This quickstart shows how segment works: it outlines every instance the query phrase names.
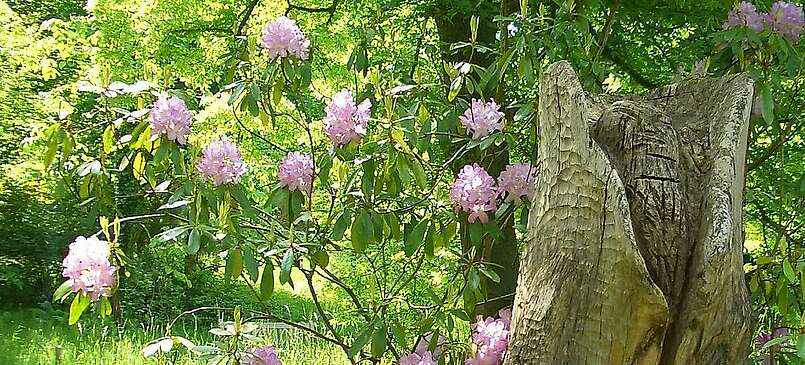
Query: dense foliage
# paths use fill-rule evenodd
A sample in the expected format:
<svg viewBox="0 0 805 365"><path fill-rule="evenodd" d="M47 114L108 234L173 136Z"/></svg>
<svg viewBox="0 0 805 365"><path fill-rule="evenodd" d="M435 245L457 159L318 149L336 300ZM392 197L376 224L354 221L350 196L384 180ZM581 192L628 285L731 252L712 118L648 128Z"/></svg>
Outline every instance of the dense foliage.
<svg viewBox="0 0 805 365"><path fill-rule="evenodd" d="M758 319L758 340L753 360L792 363L804 357L805 244L803 240L805 185L801 161L805 104L801 5L783 2L581 0L527 1L419 1L101 0L0 3L0 70L9 75L0 89L0 163L4 172L0 180L0 286L26 293L55 291L55 300L69 299L68 321L73 324L89 308L101 315L155 314L168 324L164 336L144 345L144 355L163 357L182 346L210 361L276 364L276 352L252 336L261 320L269 320L304 330L342 350L352 363L398 360L402 364L495 364L505 355L509 311L514 287L518 247L525 229L536 146L536 98L541 68L562 58L572 62L589 93L630 93L689 78L748 73L757 82L747 163L745 217L747 222L746 273ZM201 347L170 331L184 316L206 311L221 313L228 320L210 331L221 340ZM279 309L287 297L274 290L279 286L306 293L316 324ZM224 286L235 299L202 292L208 286Z"/></svg>

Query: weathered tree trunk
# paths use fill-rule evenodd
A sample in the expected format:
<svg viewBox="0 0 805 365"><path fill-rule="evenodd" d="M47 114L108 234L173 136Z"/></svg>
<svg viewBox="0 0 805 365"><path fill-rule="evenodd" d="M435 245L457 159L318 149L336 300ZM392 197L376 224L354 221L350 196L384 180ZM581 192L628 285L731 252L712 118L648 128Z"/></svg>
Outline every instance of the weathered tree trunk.
<svg viewBox="0 0 805 365"><path fill-rule="evenodd" d="M529 230L521 261L507 364L744 364L751 330L750 308L742 268L742 194L748 118L752 99L752 82L747 76L689 81L655 90L646 95L621 99L586 95L567 61L549 65L540 82L538 179L529 220Z"/></svg>

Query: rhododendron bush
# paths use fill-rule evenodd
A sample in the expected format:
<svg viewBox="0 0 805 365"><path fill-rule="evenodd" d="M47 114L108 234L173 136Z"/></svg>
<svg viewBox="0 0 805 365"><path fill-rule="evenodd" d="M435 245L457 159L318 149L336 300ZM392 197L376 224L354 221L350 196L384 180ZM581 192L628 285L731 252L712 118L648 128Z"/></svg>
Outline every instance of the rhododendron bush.
<svg viewBox="0 0 805 365"><path fill-rule="evenodd" d="M273 15L262 24L248 24L254 6L239 14L246 18L233 35L222 36L215 87L192 87L160 74L147 81L118 81L113 73L82 82L75 92L93 97L92 111L70 117L92 119L91 129L80 129L60 120L43 133L48 145L44 163L69 170L78 198L97 215L98 230L75 238L62 262L63 281L53 299L68 304L70 325L91 310L104 317L123 309L112 304L131 269L124 242L126 227L148 221L157 224L160 230L148 233L153 243L182 246L190 263L203 257L214 263L205 269L246 285L265 306L263 310L223 307L190 309L167 325L165 336L144 345L143 356L162 356L173 351L188 351L205 360L258 365L283 364L283 350L253 335L261 321L280 322L337 346L352 363L496 365L504 362L508 348L518 247L522 240L540 166L532 164L537 154L536 76L548 61L568 57L580 67L585 85L596 91L604 84L616 91L616 75L604 73L600 58L617 59L605 45L608 39L591 31L611 32L612 23L591 24L571 10L521 1L519 6L484 19L471 15L461 21L468 34L448 45L421 35L414 63L394 73L393 32L385 32L381 15L353 31L356 41L340 60L325 54L312 28L330 26L330 19L307 20L304 6L288 7L282 17ZM767 133L778 118L798 119L774 101L775 92L790 87L801 66L802 6L785 2L762 6L742 1L720 19L710 55L680 71L679 79L748 72L757 80L756 119L765 123L754 133ZM319 324L292 323L268 305L278 286L308 289ZM112 205L111 181L132 179L142 195L161 202L157 209L119 218ZM171 331L175 324L200 311L212 311L226 319L210 331L219 340L213 345L197 345ZM322 285L346 298L351 310L337 314L320 302ZM774 292L760 287L766 282L784 280L795 286L799 278L792 272L770 278L754 278L757 292ZM783 326L769 319L757 355L779 344L767 333ZM94 132L95 149L76 145L77 138ZM327 80L333 63L344 64L344 74ZM583 56L567 50L575 43L589 44ZM794 339L794 332L774 332L773 338ZM354 272L337 267L336 262L349 262ZM653 87L637 81L632 89Z"/></svg>

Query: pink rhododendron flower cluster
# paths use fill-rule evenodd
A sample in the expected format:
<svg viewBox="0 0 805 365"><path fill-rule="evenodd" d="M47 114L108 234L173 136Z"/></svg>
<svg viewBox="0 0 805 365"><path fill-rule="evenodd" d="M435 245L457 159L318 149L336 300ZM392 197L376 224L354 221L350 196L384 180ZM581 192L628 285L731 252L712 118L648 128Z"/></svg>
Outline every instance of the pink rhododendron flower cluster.
<svg viewBox="0 0 805 365"><path fill-rule="evenodd" d="M793 43L799 39L805 26L805 14L801 5L780 1L775 2L768 13L759 13L753 4L743 1L733 10L729 12L724 28L728 29L745 26L759 32L765 29L778 33Z"/></svg>
<svg viewBox="0 0 805 365"><path fill-rule="evenodd" d="M749 2L743 1L728 13L728 18L724 26L725 29L729 29L744 26L748 27L759 32L763 30L763 17L757 11L756 7Z"/></svg>
<svg viewBox="0 0 805 365"><path fill-rule="evenodd" d="M499 312L497 320L491 317L484 318L479 315L477 323L473 325L473 342L476 348L475 356L466 360L464 365L497 365L502 364L505 354L507 350L511 316L511 309L504 309Z"/></svg>
<svg viewBox="0 0 805 365"><path fill-rule="evenodd" d="M244 356L240 363L243 365L283 365L277 354L273 346L264 346L266 347L250 349L252 350Z"/></svg>
<svg viewBox="0 0 805 365"><path fill-rule="evenodd" d="M782 1L777 1L772 6L769 12L764 16L765 24L768 28L784 37L793 43L797 41L802 33L805 25L805 16L802 6Z"/></svg>
<svg viewBox="0 0 805 365"><path fill-rule="evenodd" d="M399 365L436 365L437 363L431 353L426 351L422 353L413 353L408 355L402 356L399 360Z"/></svg>
<svg viewBox="0 0 805 365"><path fill-rule="evenodd" d="M247 165L241 161L241 156L237 146L224 136L212 142L204 149L201 158L197 165L198 170L200 171L204 179L212 179L214 185L219 186L223 184L233 183L237 183L242 175L246 173L247 169Z"/></svg>
<svg viewBox="0 0 805 365"><path fill-rule="evenodd" d="M287 156L281 163L278 174L278 178L281 186L287 187L291 191L297 190L301 191L310 192L312 186L312 182L314 171L314 166L313 161L309 154L297 152L290 152Z"/></svg>
<svg viewBox="0 0 805 365"><path fill-rule="evenodd" d="M520 205L523 197L531 198L533 194L533 181L536 171L531 164L510 164L500 174L498 181L498 189L501 196L505 195L505 201Z"/></svg>
<svg viewBox="0 0 805 365"><path fill-rule="evenodd" d="M468 221L472 223L479 219L482 223L487 223L489 219L487 213L496 209L496 204L495 199L497 195L497 191L495 179L488 174L484 169L477 164L464 166L452 186L450 197L457 209L469 214Z"/></svg>
<svg viewBox="0 0 805 365"><path fill-rule="evenodd" d="M177 97L166 98L163 94L154 104L150 112L150 122L153 141L164 133L168 139L183 145L187 143L187 137L191 132L190 128L192 116L186 106L183 100Z"/></svg>
<svg viewBox="0 0 805 365"><path fill-rule="evenodd" d="M477 99L472 99L470 107L465 111L463 115L459 117L460 121L465 128L472 133L472 138L476 139L484 137L496 131L502 130L504 126L504 113L499 110L500 106L492 100L485 103L481 100Z"/></svg>
<svg viewBox="0 0 805 365"><path fill-rule="evenodd" d="M116 268L109 262L110 250L108 243L95 237L87 237L79 236L70 244L68 254L64 259L62 263L63 268L62 275L71 281L72 291L76 292L80 291L91 296L92 301L96 301L102 296L110 296L116 281L114 274Z"/></svg>
<svg viewBox="0 0 805 365"><path fill-rule="evenodd" d="M429 349L433 338L433 333L429 332L428 334L420 338L415 347L415 351L414 352L422 355L423 354L430 351ZM431 356L435 359L438 359L442 353L442 348L445 342L445 337L440 335Z"/></svg>
<svg viewBox="0 0 805 365"><path fill-rule="evenodd" d="M756 350L761 351L766 343L771 340L775 338L789 335L789 328L780 327L782 328L777 328L771 333L762 333L757 337L756 342ZM771 365L771 358L767 350L762 352L759 356L762 365Z"/></svg>
<svg viewBox="0 0 805 365"><path fill-rule="evenodd" d="M280 16L273 21L269 23L263 28L261 42L263 47L268 50L270 58L287 57L292 56L301 60L306 60L308 56L309 40L297 25L295 20L290 19L284 16Z"/></svg>
<svg viewBox="0 0 805 365"><path fill-rule="evenodd" d="M324 130L328 137L338 146L347 144L351 141L360 142L362 138L366 133L372 104L370 100L366 99L358 105L355 105L352 93L347 90L343 90L334 95L332 100L327 106L325 110L326 113Z"/></svg>

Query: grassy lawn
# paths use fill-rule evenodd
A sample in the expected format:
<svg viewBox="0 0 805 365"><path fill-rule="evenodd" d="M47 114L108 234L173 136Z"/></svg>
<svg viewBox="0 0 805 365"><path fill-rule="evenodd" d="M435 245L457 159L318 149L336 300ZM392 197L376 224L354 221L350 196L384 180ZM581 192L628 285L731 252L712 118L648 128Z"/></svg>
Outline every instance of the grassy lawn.
<svg viewBox="0 0 805 365"><path fill-rule="evenodd" d="M49 312L34 309L0 313L0 364L7 365L23 364L37 365L56 364L56 348L61 347L61 364L125 365L130 364L153 364L170 363L178 365L187 364L203 364L183 349L175 350L170 353L169 362L143 358L141 351L144 345L163 334L162 328L157 326L148 327L129 320L122 324L106 321L81 319L81 326L68 326L65 317L58 312ZM278 348L284 364L339 365L348 363L340 349L295 330L287 329L261 329L258 336ZM194 324L191 320L174 328L174 334L184 336L198 345L211 343L214 339L208 332L208 326Z"/></svg>

